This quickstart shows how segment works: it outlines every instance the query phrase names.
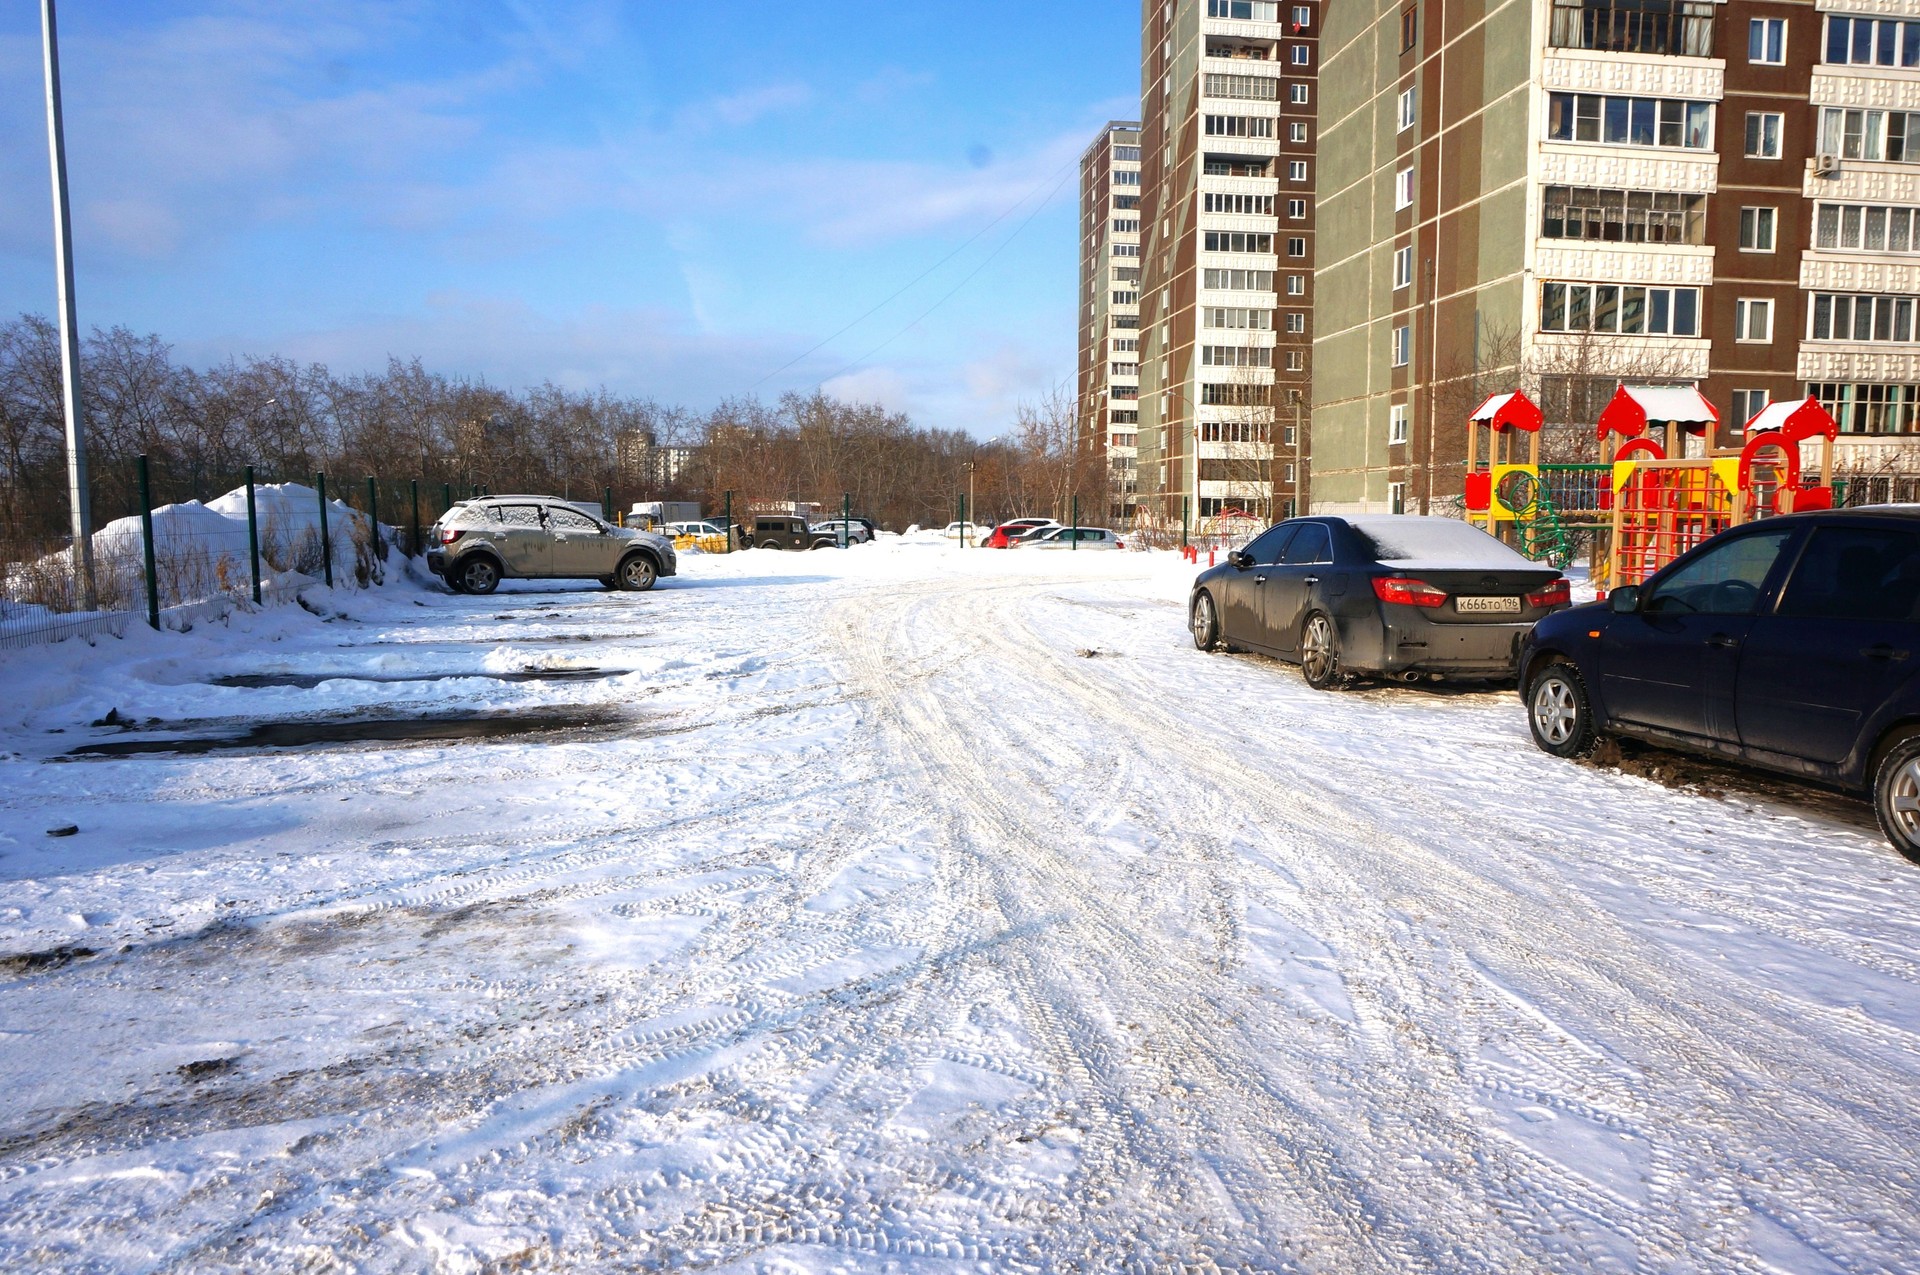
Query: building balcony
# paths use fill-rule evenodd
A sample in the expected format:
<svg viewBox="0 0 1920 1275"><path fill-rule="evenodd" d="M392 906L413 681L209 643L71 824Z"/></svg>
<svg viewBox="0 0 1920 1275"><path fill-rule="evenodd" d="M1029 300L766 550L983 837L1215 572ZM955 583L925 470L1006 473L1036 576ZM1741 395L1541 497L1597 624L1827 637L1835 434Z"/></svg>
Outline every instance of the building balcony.
<svg viewBox="0 0 1920 1275"><path fill-rule="evenodd" d="M1713 282L1714 247L1667 244L1642 244L1542 238L1537 245L1535 271L1540 278L1706 287Z"/></svg>
<svg viewBox="0 0 1920 1275"><path fill-rule="evenodd" d="M1846 382L1851 381L1913 383L1920 382L1920 346L1887 343L1823 342L1806 341L1799 343L1795 374L1800 380L1818 382Z"/></svg>
<svg viewBox="0 0 1920 1275"><path fill-rule="evenodd" d="M1897 254L1845 251L1809 250L1802 255L1799 286L1810 291L1920 295L1920 257L1910 253Z"/></svg>

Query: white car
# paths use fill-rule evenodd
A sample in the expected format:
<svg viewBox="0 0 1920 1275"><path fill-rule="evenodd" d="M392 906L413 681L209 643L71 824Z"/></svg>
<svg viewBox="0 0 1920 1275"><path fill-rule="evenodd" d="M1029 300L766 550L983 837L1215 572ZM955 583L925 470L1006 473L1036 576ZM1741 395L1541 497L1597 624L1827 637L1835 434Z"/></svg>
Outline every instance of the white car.
<svg viewBox="0 0 1920 1275"><path fill-rule="evenodd" d="M1125 545L1116 532L1106 528L1088 527L1056 527L1016 543L1016 547L1065 550L1109 550L1124 549Z"/></svg>
<svg viewBox="0 0 1920 1275"><path fill-rule="evenodd" d="M834 519L813 524L812 530L833 535L838 539L843 537L851 543L867 543L873 539L873 531L866 522L858 519L849 520Z"/></svg>
<svg viewBox="0 0 1920 1275"><path fill-rule="evenodd" d="M951 540L960 540L964 537L967 544L978 546L988 531L972 523L951 522L942 531L944 538Z"/></svg>
<svg viewBox="0 0 1920 1275"><path fill-rule="evenodd" d="M689 535L698 537L725 536L725 531L722 525L708 521L684 521L665 524L662 533L677 536Z"/></svg>

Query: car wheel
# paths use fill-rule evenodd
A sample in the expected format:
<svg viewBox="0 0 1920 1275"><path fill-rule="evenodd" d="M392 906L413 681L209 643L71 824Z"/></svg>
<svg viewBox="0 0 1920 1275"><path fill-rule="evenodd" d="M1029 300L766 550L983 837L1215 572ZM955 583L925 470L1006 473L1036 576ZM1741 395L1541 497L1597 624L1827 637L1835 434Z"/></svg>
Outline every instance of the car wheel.
<svg viewBox="0 0 1920 1275"><path fill-rule="evenodd" d="M1213 651L1219 644L1219 627L1217 613L1210 594L1203 591L1195 597L1190 614L1190 627L1196 649L1203 651Z"/></svg>
<svg viewBox="0 0 1920 1275"><path fill-rule="evenodd" d="M1879 823L1888 840L1908 859L1920 863L1920 731L1910 727L1906 732L1895 736L1883 749L1873 777L1873 802Z"/></svg>
<svg viewBox="0 0 1920 1275"><path fill-rule="evenodd" d="M616 577L618 588L628 591L646 591L652 589L657 579L657 571L651 559L645 553L633 553L621 562Z"/></svg>
<svg viewBox="0 0 1920 1275"><path fill-rule="evenodd" d="M1315 612L1307 618L1302 629L1300 665L1303 677L1309 686L1317 690L1337 689L1345 680L1340 665L1339 640L1337 630L1330 617L1321 612Z"/></svg>
<svg viewBox="0 0 1920 1275"><path fill-rule="evenodd" d="M490 594L496 589L501 577L501 572L497 563L489 557L476 554L468 558L458 565L453 578L457 579L459 592L481 595Z"/></svg>
<svg viewBox="0 0 1920 1275"><path fill-rule="evenodd" d="M1593 712L1583 678L1572 664L1563 662L1551 665L1533 680L1526 698L1530 731L1537 746L1550 754L1565 758L1583 757L1592 752L1598 739Z"/></svg>

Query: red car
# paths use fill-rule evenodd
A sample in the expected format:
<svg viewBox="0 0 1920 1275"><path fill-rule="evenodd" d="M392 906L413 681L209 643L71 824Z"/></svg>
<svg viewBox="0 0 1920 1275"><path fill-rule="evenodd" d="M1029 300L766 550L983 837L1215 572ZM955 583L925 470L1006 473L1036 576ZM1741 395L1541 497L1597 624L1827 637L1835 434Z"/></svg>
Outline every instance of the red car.
<svg viewBox="0 0 1920 1275"><path fill-rule="evenodd" d="M982 543L982 547L997 548L1008 548L1038 529L1056 526L1053 520L1045 518L1021 518L998 524Z"/></svg>

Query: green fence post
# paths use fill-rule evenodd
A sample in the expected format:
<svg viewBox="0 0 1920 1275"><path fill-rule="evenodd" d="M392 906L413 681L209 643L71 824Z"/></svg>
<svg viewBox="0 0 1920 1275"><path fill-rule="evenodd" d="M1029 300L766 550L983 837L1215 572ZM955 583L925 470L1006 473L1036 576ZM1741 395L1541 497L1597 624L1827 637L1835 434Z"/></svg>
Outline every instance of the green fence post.
<svg viewBox="0 0 1920 1275"><path fill-rule="evenodd" d="M603 514L605 522L612 523L614 518L613 488L609 485L604 488L603 497Z"/></svg>
<svg viewBox="0 0 1920 1275"><path fill-rule="evenodd" d="M144 562L149 626L156 630L160 628L157 586L156 560L151 512L152 508L148 457L143 454L138 457L137 466L144 548Z"/></svg>
<svg viewBox="0 0 1920 1275"><path fill-rule="evenodd" d="M443 482L443 515L451 510L453 506L452 488L450 482Z"/></svg>
<svg viewBox="0 0 1920 1275"><path fill-rule="evenodd" d="M732 505L733 493L730 489L724 493L724 531L726 539L726 552L732 552L734 547L734 537L732 513Z"/></svg>
<svg viewBox="0 0 1920 1275"><path fill-rule="evenodd" d="M419 479L412 479L410 483L411 509L411 533L410 538L411 556L419 557L421 552L420 512L419 505Z"/></svg>
<svg viewBox="0 0 1920 1275"><path fill-rule="evenodd" d="M1182 497L1182 547L1184 551L1188 546L1190 518L1190 497Z"/></svg>
<svg viewBox="0 0 1920 1275"><path fill-rule="evenodd" d="M1079 540L1078 507L1077 494L1071 498L1071 526L1075 537L1070 544L1070 550L1076 551Z"/></svg>
<svg viewBox="0 0 1920 1275"><path fill-rule="evenodd" d="M245 469L245 481L251 575L252 597L256 606L262 602L262 596L254 469L250 464Z"/></svg>
<svg viewBox="0 0 1920 1275"><path fill-rule="evenodd" d="M333 585L332 552L328 526L327 509L326 484L324 472L316 474L316 485L318 497L319 524L323 561L325 583L330 589Z"/></svg>
<svg viewBox="0 0 1920 1275"><path fill-rule="evenodd" d="M850 493L843 493L843 514L841 531L842 539L841 548L848 548L852 542L850 518Z"/></svg>

